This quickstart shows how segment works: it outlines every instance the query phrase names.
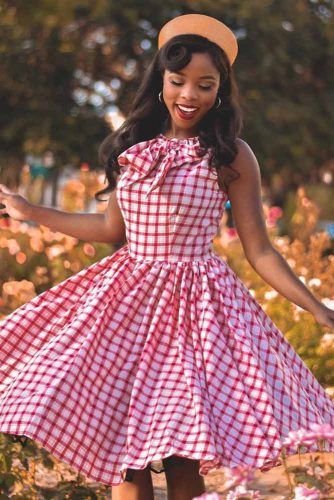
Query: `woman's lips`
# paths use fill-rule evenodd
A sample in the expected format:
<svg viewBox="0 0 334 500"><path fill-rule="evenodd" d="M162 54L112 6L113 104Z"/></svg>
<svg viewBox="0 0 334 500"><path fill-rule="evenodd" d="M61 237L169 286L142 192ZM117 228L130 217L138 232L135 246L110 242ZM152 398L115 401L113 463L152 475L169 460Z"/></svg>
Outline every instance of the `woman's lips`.
<svg viewBox="0 0 334 500"><path fill-rule="evenodd" d="M177 104L175 105L177 113L181 119L188 120L193 119L193 118L196 114L198 112L199 108L191 112L186 112L181 110Z"/></svg>

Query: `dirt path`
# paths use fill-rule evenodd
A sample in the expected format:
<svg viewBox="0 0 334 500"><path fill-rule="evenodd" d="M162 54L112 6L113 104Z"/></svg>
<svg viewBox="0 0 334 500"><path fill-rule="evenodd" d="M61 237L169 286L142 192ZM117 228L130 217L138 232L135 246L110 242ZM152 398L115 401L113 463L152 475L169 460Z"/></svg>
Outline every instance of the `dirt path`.
<svg viewBox="0 0 334 500"><path fill-rule="evenodd" d="M255 490L259 490L261 500L288 500L290 492L286 475L283 466L277 466L266 472L256 471L254 480L248 484L249 488ZM46 469L39 464L36 469L35 477L36 483L57 492L57 485L59 478L55 470L50 470ZM223 500L227 497L222 494L224 487L224 475L223 470L211 472L205 476L205 482L207 493L214 492L221 494ZM152 472L155 496L155 500L167 500L167 487L164 473L157 474ZM69 466L62 462L58 462L64 480L75 480L76 474ZM299 464L299 459L298 455L293 455L288 457L287 464L290 466ZM334 467L334 453L325 453L327 461ZM87 479L87 482L94 490L99 488L100 484ZM306 464L309 460L310 454L302 454L302 464ZM110 493L106 495L98 495L99 500L110 500ZM334 500L334 493L330 496L323 497L324 500ZM154 466L158 468L162 468L162 462L155 462ZM318 455L314 452L313 456ZM292 482L294 477L291 477Z"/></svg>
<svg viewBox="0 0 334 500"><path fill-rule="evenodd" d="M284 500L288 498L290 492L286 475L283 466L278 466L266 472L256 471L254 480L248 484L250 489L259 490L261 500ZM224 473L219 471L214 471L205 476L205 481L207 492L217 492L222 494L224 481ZM167 500L167 494L166 483L164 473L158 474L152 473L155 492L155 500ZM288 466L300 464L298 455L293 455L288 458ZM334 453L325 454L330 463L334 466ZM308 463L309 454L302 454L302 464ZM330 496L326 497L326 500L334 500L334 493ZM223 500L227 495L222 495Z"/></svg>

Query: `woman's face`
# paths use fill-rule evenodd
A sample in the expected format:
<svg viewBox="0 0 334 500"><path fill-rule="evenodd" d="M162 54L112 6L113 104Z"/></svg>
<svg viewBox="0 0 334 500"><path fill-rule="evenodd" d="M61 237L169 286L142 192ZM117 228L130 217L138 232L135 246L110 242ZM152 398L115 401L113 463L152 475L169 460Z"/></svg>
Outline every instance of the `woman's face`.
<svg viewBox="0 0 334 500"><path fill-rule="evenodd" d="M220 81L220 73L214 65L209 55L205 53L194 53L188 65L176 72L171 72L166 69L163 78L163 99L167 107L171 117L171 128L170 133L179 137L190 137L197 134L197 125L204 116L216 103L216 99Z"/></svg>

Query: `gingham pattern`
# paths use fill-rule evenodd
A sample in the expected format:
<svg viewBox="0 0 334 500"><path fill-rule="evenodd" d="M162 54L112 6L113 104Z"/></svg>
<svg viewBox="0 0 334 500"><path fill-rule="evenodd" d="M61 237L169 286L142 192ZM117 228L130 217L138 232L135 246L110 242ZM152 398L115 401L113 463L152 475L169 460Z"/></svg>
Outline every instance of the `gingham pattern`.
<svg viewBox="0 0 334 500"><path fill-rule="evenodd" d="M36 297L16 310L0 323L0 432L27 436L37 441L56 457L71 465L86 476L105 484L115 485L124 481L127 468L141 469L172 454L200 460L200 475L225 466L250 465L263 471L281 463L282 440L288 432L315 423L328 423L334 426L334 404L295 351L231 268L208 248L211 236L215 234L227 197L218 188L207 162L208 155L199 156L198 139L170 140L161 135L154 139L138 144L121 154L122 171L118 180L117 193L126 222L128 243L117 251ZM334 446L327 443L325 450L334 451ZM295 453L297 448L289 447L288 454Z"/></svg>
<svg viewBox="0 0 334 500"><path fill-rule="evenodd" d="M217 231L227 197L218 187L216 170L208 166L210 152L201 149L197 138L183 139L166 139L161 133L157 138L134 145L119 156L118 160L121 167L121 176L118 182L118 200L124 214L130 255L140 260L179 261L186 262L212 258L211 241Z"/></svg>

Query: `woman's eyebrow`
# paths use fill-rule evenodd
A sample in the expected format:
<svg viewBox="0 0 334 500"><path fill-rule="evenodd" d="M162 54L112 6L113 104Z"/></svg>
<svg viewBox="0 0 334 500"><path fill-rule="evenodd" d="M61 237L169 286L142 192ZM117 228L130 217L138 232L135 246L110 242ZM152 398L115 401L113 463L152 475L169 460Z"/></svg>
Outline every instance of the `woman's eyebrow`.
<svg viewBox="0 0 334 500"><path fill-rule="evenodd" d="M207 74L209 75L204 75L198 78L201 79L210 79L215 81L216 79L217 78L213 75ZM187 76L181 71L173 71L175 72L170 72L172 73L179 74L183 76Z"/></svg>

